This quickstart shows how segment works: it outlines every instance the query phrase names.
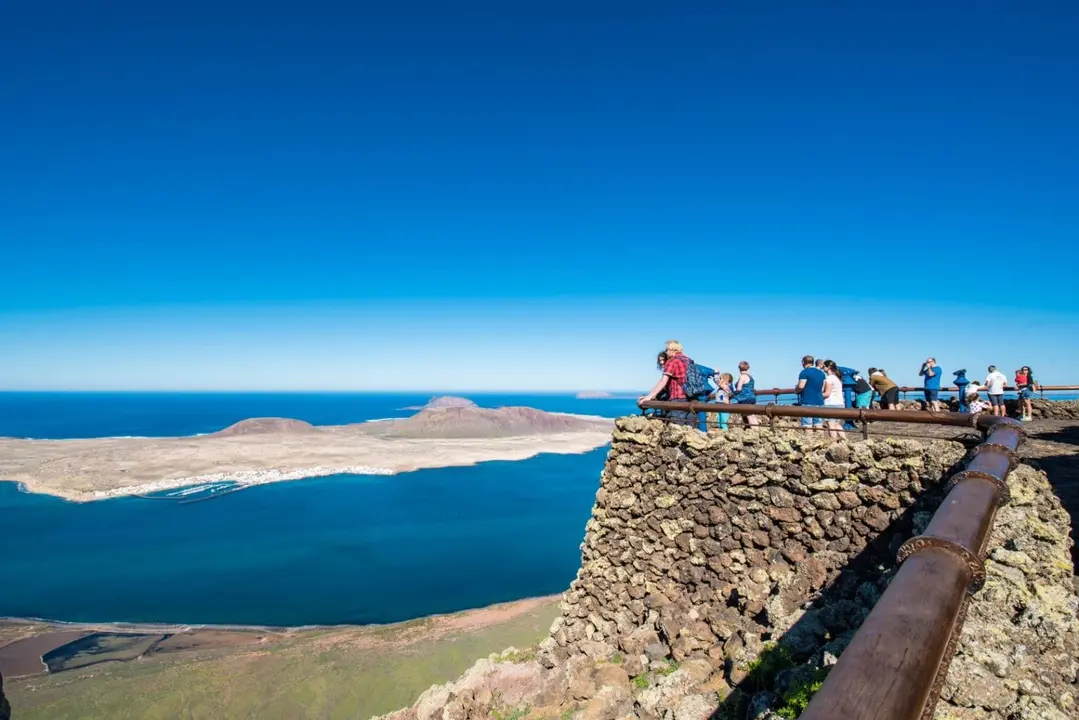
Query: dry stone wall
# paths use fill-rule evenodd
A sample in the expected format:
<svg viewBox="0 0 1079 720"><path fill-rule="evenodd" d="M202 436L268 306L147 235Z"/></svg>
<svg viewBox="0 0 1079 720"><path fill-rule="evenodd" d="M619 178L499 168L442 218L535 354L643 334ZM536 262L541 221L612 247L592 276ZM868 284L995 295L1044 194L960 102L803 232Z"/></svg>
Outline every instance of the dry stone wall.
<svg viewBox="0 0 1079 720"><path fill-rule="evenodd" d="M563 603L563 615L546 646L555 661L581 654L598 659L620 652L631 675L644 671L652 661L670 656L677 663L702 654L735 685L745 677L740 660L758 655L766 642L777 640L806 614L804 607L828 586L842 587L842 595L876 601L882 567L890 567L899 544L910 535L916 518L925 523L940 498L936 489L967 452L962 444L946 441L918 442L907 439L875 439L854 443L833 441L822 434L760 429L703 432L641 418L619 420L582 550L582 565ZM809 637L840 636L860 624L865 608L841 603L820 618L803 622L799 632L809 634L794 644L796 660L818 649Z"/></svg>
<svg viewBox="0 0 1079 720"><path fill-rule="evenodd" d="M958 442L883 438L833 441L820 434L759 428L707 432L633 416L618 421L582 549L582 563L548 637L537 648L484 659L458 681L430 689L415 706L390 715L395 720L458 720L503 716L538 718L689 720L795 717L841 654L894 575L896 550L903 541L924 529L942 499L948 475L961 468L968 447ZM1012 473L1008 482L1013 502L1000 511L990 543L986 586L974 597L936 715L937 720L1056 720L1074 717L1079 648L1068 519L1044 474L1024 466Z"/></svg>

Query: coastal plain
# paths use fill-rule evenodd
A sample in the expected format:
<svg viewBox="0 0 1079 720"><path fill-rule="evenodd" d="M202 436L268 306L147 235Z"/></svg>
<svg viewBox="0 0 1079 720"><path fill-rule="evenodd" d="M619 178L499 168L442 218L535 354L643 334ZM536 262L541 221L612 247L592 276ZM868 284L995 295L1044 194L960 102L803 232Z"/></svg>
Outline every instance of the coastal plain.
<svg viewBox="0 0 1079 720"><path fill-rule="evenodd" d="M268 720L292 720L302 718L367 718L407 705L432 684L445 682L465 671L476 659L514 647L530 647L542 638L559 611L557 597L524 600L480 609L381 626L292 629L173 628L154 626L79 626L0 622L0 670L17 720L170 720L174 718L264 718ZM61 671L45 673L39 654L50 642L53 648L96 632L133 634L135 651L106 657L81 657ZM152 645L148 650L136 645L144 640ZM19 642L25 643L23 657L17 653ZM28 667L34 674L18 678Z"/></svg>
<svg viewBox="0 0 1079 720"><path fill-rule="evenodd" d="M430 408L404 419L333 426L313 426L301 421L282 418L257 418L243 421L212 435L168 438L103 438L66 440L0 439L0 479L20 482L30 492L47 493L74 501L86 501L121 495L134 495L224 480L250 484L345 473L389 474L427 468L470 465L484 461L525 459L541 453L569 454L586 452L608 443L613 422L604 418L544 412L530 408L471 408Z"/></svg>

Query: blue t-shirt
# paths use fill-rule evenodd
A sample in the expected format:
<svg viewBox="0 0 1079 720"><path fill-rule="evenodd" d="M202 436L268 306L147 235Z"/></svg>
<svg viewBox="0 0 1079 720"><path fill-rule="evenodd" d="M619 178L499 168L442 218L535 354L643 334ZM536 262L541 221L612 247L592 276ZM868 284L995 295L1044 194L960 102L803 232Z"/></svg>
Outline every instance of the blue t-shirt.
<svg viewBox="0 0 1079 720"><path fill-rule="evenodd" d="M823 387L826 377L824 372L814 367L809 367L802 370L798 377L799 381L806 380L805 386L800 394L800 401L801 405L813 406L824 406Z"/></svg>
<svg viewBox="0 0 1079 720"><path fill-rule="evenodd" d="M924 388L930 390L939 390L941 385L941 379L943 372L939 366L936 366L932 369L935 374L931 378L928 374L928 367L925 371L924 378Z"/></svg>

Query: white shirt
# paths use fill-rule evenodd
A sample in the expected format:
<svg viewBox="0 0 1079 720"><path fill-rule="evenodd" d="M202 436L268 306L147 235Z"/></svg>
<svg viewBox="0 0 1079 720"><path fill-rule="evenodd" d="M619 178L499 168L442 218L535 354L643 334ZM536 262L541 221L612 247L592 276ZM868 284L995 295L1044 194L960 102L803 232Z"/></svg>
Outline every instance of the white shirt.
<svg viewBox="0 0 1079 720"><path fill-rule="evenodd" d="M839 377L829 374L826 378L826 385L829 389L830 393L824 400L824 406L829 407L845 407L842 385L842 381Z"/></svg>
<svg viewBox="0 0 1079 720"><path fill-rule="evenodd" d="M988 375L985 381L986 391L991 395L1003 395L1007 380L1006 376L998 371L994 371Z"/></svg>

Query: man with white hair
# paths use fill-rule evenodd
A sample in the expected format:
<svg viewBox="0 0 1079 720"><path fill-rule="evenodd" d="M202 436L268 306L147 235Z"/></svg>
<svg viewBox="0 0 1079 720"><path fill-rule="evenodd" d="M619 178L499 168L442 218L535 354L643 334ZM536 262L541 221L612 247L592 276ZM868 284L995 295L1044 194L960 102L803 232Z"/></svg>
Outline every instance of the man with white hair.
<svg viewBox="0 0 1079 720"><path fill-rule="evenodd" d="M670 401L687 401L684 389L688 368L688 359L683 353L682 345L676 340L668 340L665 348L667 359L662 369L661 377L651 391L647 395L639 397L639 403L653 400L666 389L666 399Z"/></svg>

